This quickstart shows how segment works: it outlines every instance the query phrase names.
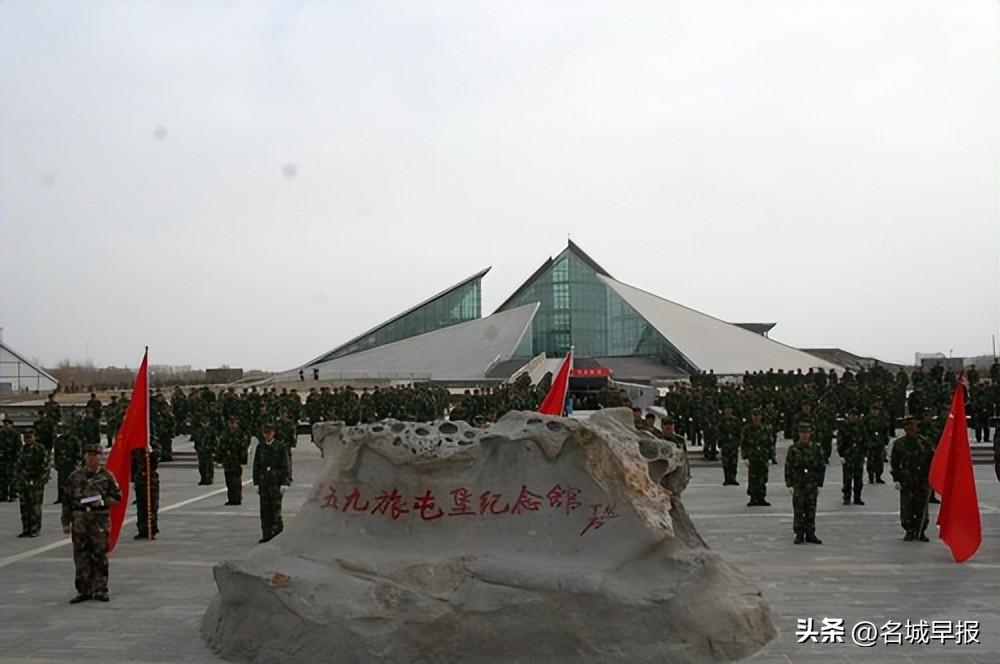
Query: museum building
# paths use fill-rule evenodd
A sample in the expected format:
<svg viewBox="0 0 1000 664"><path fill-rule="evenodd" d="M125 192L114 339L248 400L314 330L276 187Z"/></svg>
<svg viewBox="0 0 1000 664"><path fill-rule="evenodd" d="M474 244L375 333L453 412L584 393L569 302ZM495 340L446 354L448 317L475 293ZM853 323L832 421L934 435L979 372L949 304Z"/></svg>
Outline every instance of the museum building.
<svg viewBox="0 0 1000 664"><path fill-rule="evenodd" d="M490 267L479 272L306 363L276 377L277 382L301 380L338 381L429 381L457 385L491 384L509 380L527 371L535 382L558 363L572 345L574 349L576 375L601 377L634 383L654 385L680 380L699 372L713 372L718 376L735 376L754 371L843 370L838 365L768 338L773 323L730 323L619 281L570 240L563 251L547 260L490 315L482 316L482 282Z"/></svg>

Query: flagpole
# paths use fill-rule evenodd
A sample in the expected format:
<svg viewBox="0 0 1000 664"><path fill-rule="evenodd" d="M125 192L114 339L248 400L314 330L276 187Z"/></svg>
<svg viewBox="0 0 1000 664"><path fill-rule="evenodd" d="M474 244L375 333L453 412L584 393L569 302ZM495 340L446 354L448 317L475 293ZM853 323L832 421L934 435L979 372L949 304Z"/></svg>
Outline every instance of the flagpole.
<svg viewBox="0 0 1000 664"><path fill-rule="evenodd" d="M150 432L151 424L150 396L151 382L149 378L148 363L148 346L146 346L147 371L146 392L145 396L146 402L146 435L147 443L145 449L145 470L146 510L147 539L152 541L155 537L152 525L152 511L153 509L151 483L152 485L150 452L151 446L151 436Z"/></svg>

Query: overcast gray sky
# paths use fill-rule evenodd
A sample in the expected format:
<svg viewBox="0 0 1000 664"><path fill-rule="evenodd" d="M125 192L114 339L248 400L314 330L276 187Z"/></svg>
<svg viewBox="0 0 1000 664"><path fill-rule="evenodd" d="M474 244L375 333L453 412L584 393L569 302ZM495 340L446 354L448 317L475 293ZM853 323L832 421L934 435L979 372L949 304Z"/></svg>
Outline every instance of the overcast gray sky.
<svg viewBox="0 0 1000 664"><path fill-rule="evenodd" d="M998 6L997 2L580 4L3 3L0 8L0 319L9 345L50 365L64 358L134 366L148 343L153 363L283 369L297 365L489 264L483 311L489 313L546 258L564 248L567 233L618 279L726 320L779 322L771 337L796 346L834 346L895 361L912 361L914 351L987 354L1000 317L998 188Z"/></svg>

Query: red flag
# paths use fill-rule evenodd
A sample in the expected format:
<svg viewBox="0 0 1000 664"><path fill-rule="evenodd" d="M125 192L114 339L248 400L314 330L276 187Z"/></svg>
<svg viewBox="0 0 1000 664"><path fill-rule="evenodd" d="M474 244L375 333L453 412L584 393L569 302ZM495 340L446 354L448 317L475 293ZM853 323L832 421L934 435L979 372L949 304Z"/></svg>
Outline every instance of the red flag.
<svg viewBox="0 0 1000 664"><path fill-rule="evenodd" d="M949 547L956 562L962 562L973 556L980 546L982 539L980 513L968 436L963 383L960 379L955 389L950 412L930 468L929 481L931 487L942 497L938 515L939 536Z"/></svg>
<svg viewBox="0 0 1000 664"><path fill-rule="evenodd" d="M148 348L145 353L138 371L128 407L121 425L117 432L112 448L106 463L106 468L115 476L121 491L121 500L109 508L111 520L108 544L109 553L115 548L124 520L129 501L129 491L131 479L131 469L132 451L146 449L149 442L149 389L147 363Z"/></svg>
<svg viewBox="0 0 1000 664"><path fill-rule="evenodd" d="M539 413L553 415L562 415L564 411L568 391L569 377L573 362L573 349L571 348L567 354L562 364L551 385L550 389L538 410Z"/></svg>

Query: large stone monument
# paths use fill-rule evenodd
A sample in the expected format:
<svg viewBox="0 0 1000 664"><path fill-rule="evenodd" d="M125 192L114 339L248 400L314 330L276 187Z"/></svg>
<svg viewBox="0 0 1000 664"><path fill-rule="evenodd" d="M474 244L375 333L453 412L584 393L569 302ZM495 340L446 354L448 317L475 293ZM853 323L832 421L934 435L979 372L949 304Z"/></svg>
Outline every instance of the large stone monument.
<svg viewBox="0 0 1000 664"><path fill-rule="evenodd" d="M581 421L513 411L485 430L459 422L411 423L390 420L371 425L317 424L313 433L325 460L311 496L283 534L238 560L225 561L214 569L219 592L203 619L203 635L223 657L257 663L360 662L712 662L738 659L756 651L775 636L765 601L747 578L704 546L679 500L689 473L684 449L635 430L629 409L611 409Z"/></svg>

